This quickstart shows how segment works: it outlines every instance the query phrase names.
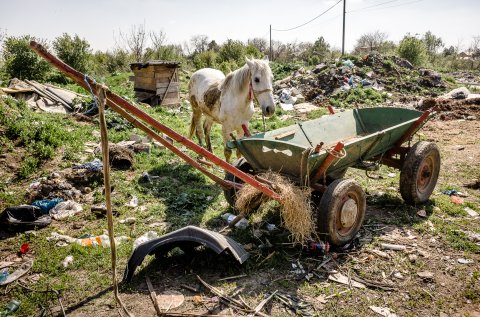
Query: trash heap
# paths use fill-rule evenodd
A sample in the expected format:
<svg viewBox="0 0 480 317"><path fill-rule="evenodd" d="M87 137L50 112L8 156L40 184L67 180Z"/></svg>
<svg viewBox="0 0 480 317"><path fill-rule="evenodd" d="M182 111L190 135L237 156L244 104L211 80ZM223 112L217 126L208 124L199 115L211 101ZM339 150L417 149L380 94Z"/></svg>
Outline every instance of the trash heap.
<svg viewBox="0 0 480 317"><path fill-rule="evenodd" d="M28 80L23 81L16 78L11 80L8 88L0 88L0 94L6 94L18 99L25 100L28 106L35 111L59 113L67 113L72 112L81 107L81 98L85 98L87 96L49 84L44 84Z"/></svg>
<svg viewBox="0 0 480 317"><path fill-rule="evenodd" d="M416 69L411 63L404 59L396 56L386 56L376 53L371 53L361 58L351 57L341 60L334 64L320 64L311 70L299 69L289 76L274 83L274 93L279 99L281 107L285 109L283 104L294 104L309 102L319 106L332 102L332 96L336 99L347 99L349 90L360 87L378 92L385 98L389 98L396 94L420 94L437 95L443 92L447 86L437 72L429 69Z"/></svg>

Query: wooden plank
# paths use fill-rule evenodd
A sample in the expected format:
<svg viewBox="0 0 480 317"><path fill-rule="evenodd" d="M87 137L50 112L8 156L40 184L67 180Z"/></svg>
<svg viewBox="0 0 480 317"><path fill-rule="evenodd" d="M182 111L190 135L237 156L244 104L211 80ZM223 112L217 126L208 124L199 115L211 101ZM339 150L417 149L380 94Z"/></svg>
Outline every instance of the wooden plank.
<svg viewBox="0 0 480 317"><path fill-rule="evenodd" d="M161 88L165 88L168 87L168 83L165 83L157 82L156 87L157 89ZM174 87L178 89L180 85L180 83L176 82L172 82L170 86L170 87Z"/></svg>
<svg viewBox="0 0 480 317"><path fill-rule="evenodd" d="M165 72L156 72L155 74L155 78L160 79L162 79L167 78L169 81L172 76L173 72L167 71L163 71ZM176 81L178 80L173 80Z"/></svg>
<svg viewBox="0 0 480 317"><path fill-rule="evenodd" d="M178 87L172 87L168 88L168 93L177 93L179 92ZM163 95L166 91L167 88L157 88L156 93L159 95Z"/></svg>
<svg viewBox="0 0 480 317"><path fill-rule="evenodd" d="M131 70L135 73L154 73L155 71L155 69L151 66L150 66L146 68L134 68Z"/></svg>
<svg viewBox="0 0 480 317"><path fill-rule="evenodd" d="M168 84L170 81L170 79L165 77L166 78L155 78L156 82L159 83L163 83L168 85Z"/></svg>
<svg viewBox="0 0 480 317"><path fill-rule="evenodd" d="M154 78L154 73L152 72L153 73L147 72L137 72L134 77L149 78Z"/></svg>
<svg viewBox="0 0 480 317"><path fill-rule="evenodd" d="M164 94L161 98L160 106L162 105L167 96L168 92L169 89L171 84L175 77L177 73L177 69L175 67L174 72L171 77L169 81L168 85Z"/></svg>
<svg viewBox="0 0 480 317"><path fill-rule="evenodd" d="M140 86L146 86L154 88L151 90L155 90L156 86L156 82L154 78L148 78L140 77L136 77L134 81L134 85L135 87Z"/></svg>

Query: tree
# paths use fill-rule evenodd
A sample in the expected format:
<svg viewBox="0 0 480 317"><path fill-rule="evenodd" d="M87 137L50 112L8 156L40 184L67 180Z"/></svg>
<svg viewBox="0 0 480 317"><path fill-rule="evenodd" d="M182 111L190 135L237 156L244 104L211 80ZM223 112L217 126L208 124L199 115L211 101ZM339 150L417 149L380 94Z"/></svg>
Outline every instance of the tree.
<svg viewBox="0 0 480 317"><path fill-rule="evenodd" d="M329 54L330 50L330 46L321 35L314 43L309 45L304 43L299 46L305 50L301 55L302 59L306 61L310 65L315 65L321 62L326 60Z"/></svg>
<svg viewBox="0 0 480 317"><path fill-rule="evenodd" d="M426 49L429 56L431 60L434 60L435 56L440 48L444 46L443 42L441 38L434 35L431 31L427 31L424 35L423 37L423 41L425 44Z"/></svg>
<svg viewBox="0 0 480 317"><path fill-rule="evenodd" d="M209 45L208 36L206 35L194 35L196 36L192 36L190 41L192 46L193 46L194 52L194 54L196 54L204 52L208 49L208 43Z"/></svg>
<svg viewBox="0 0 480 317"><path fill-rule="evenodd" d="M447 47L444 48L443 53L444 56L451 56L455 55L456 51L455 52L455 48L452 44L451 46L447 48Z"/></svg>
<svg viewBox="0 0 480 317"><path fill-rule="evenodd" d="M152 58L157 60L160 59L161 49L164 44L166 39L166 35L165 31L161 30L157 31L159 32L150 31L149 34L152 45L151 49L152 51Z"/></svg>
<svg viewBox="0 0 480 317"><path fill-rule="evenodd" d="M207 49L210 51L218 52L220 48L220 46L215 42L217 41L213 40L208 44Z"/></svg>
<svg viewBox="0 0 480 317"><path fill-rule="evenodd" d="M476 59L480 58L480 36L474 36L473 39L472 43L470 47L470 49L472 53L472 58Z"/></svg>
<svg viewBox="0 0 480 317"><path fill-rule="evenodd" d="M85 39L81 39L76 33L74 37L72 37L67 33L63 33L62 35L56 38L53 42L53 46L56 53L59 58L69 65L81 72L86 73L89 67L91 56L91 52L90 45Z"/></svg>
<svg viewBox="0 0 480 317"><path fill-rule="evenodd" d="M400 56L406 59L416 66L421 65L425 61L426 55L426 49L425 45L423 41L413 36L407 34L402 40L399 45L398 52Z"/></svg>
<svg viewBox="0 0 480 317"><path fill-rule="evenodd" d="M363 34L357 41L354 50L356 53L360 53L361 51L366 49L369 51L378 51L382 43L386 41L387 37L388 37L386 33L381 32L377 30L376 32Z"/></svg>
<svg viewBox="0 0 480 317"><path fill-rule="evenodd" d="M193 59L194 66L198 69L210 67L208 68L216 68L218 67L216 62L217 60L218 55L212 50L207 50L207 51L200 53L196 54Z"/></svg>
<svg viewBox="0 0 480 317"><path fill-rule="evenodd" d="M231 61L235 62L237 66L243 65L245 62L245 49L244 44L240 41L236 40L228 39L222 46L219 51L219 58L221 62L226 61Z"/></svg>
<svg viewBox="0 0 480 317"><path fill-rule="evenodd" d="M2 58L4 62L3 68L5 73L11 78L38 80L44 80L51 69L50 64L41 58L30 48L29 43L32 39L41 42L44 47L48 47L45 41L37 39L29 35L25 35L20 37L13 37L15 36L6 37L2 45Z"/></svg>
<svg viewBox="0 0 480 317"><path fill-rule="evenodd" d="M269 49L269 47L266 39L260 38L255 38L251 39L248 39L247 44L251 45L255 47L261 52L265 54L268 53Z"/></svg>
<svg viewBox="0 0 480 317"><path fill-rule="evenodd" d="M120 31L120 36L122 40L126 45L130 49L131 53L134 57L135 62L142 62L144 58L144 52L146 44L146 39L145 24L140 24L138 25L132 25L128 33L124 33Z"/></svg>
<svg viewBox="0 0 480 317"><path fill-rule="evenodd" d="M4 38L5 40L6 34L6 30L0 28L0 56L2 53L2 49L3 45L2 45Z"/></svg>

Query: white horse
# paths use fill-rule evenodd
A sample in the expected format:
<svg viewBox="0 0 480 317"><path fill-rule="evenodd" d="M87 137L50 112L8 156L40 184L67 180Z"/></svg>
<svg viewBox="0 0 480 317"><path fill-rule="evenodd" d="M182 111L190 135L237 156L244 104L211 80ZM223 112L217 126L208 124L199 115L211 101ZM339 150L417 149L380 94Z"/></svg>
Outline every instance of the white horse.
<svg viewBox="0 0 480 317"><path fill-rule="evenodd" d="M248 131L248 123L254 112L253 98L259 103L263 115L268 117L275 113L275 105L272 92L272 86L273 76L268 63L268 57L262 60L246 58L246 65L230 73L226 77L221 71L209 68L200 69L193 74L189 83L189 96L193 111L189 137L192 138L195 132L201 146L203 146L201 139L205 138L207 149L212 152L210 133L213 122L221 123L225 157L228 163L232 150L227 148L226 144L231 138L230 134L235 130L239 138L244 136L245 131ZM201 124L202 113L206 115L202 130Z"/></svg>

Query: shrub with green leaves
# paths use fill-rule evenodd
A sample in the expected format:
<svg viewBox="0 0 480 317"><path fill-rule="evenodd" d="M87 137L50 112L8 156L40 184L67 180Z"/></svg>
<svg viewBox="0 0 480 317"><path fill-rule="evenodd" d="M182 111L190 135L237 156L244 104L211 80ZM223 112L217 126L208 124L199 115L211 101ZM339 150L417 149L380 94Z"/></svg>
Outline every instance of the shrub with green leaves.
<svg viewBox="0 0 480 317"><path fill-rule="evenodd" d="M2 46L3 72L10 78L14 78L36 80L44 80L47 76L51 69L50 65L40 57L30 48L29 44L31 40L39 40L29 35L19 37L11 36L5 38ZM43 40L42 45L46 46Z"/></svg>
<svg viewBox="0 0 480 317"><path fill-rule="evenodd" d="M427 54L427 50L425 45L423 41L412 36L405 36L400 43L398 48L398 52L401 57L406 59L412 63L412 64L417 66L422 65L426 59Z"/></svg>
<svg viewBox="0 0 480 317"><path fill-rule="evenodd" d="M335 95L330 98L330 102L336 107L344 107L346 108L361 104L362 105L370 105L368 106L378 105L386 101L387 97L387 93L379 92L369 87L365 88L360 86L344 91L342 91Z"/></svg>
<svg viewBox="0 0 480 317"><path fill-rule="evenodd" d="M73 37L66 33L63 33L62 35L56 38L53 42L53 47L58 57L66 63L77 70L83 73L87 72L90 67L91 52L90 45L85 39L81 39L78 35L73 36Z"/></svg>

